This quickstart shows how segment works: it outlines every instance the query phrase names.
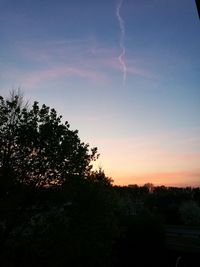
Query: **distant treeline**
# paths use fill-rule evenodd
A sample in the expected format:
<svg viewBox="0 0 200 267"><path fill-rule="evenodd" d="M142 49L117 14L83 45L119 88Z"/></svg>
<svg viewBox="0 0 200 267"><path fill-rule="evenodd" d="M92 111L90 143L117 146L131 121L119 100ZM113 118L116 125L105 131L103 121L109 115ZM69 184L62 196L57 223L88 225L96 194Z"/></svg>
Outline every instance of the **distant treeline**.
<svg viewBox="0 0 200 267"><path fill-rule="evenodd" d="M143 210L152 214L159 217L163 224L193 225L200 225L200 188L185 187L185 188L174 187L156 186L150 183L143 186L133 185L121 187L115 186L115 190L120 196L123 205L126 210L126 213L129 213L133 215L138 214Z"/></svg>

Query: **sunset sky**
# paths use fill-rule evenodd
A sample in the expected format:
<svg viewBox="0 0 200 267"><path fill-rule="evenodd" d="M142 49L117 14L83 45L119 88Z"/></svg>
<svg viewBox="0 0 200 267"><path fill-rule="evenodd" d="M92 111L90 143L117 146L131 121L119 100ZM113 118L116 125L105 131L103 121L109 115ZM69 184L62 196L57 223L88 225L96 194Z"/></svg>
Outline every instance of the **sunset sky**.
<svg viewBox="0 0 200 267"><path fill-rule="evenodd" d="M0 0L0 94L7 96L11 90L20 87L24 93L26 99L35 100L55 108L70 124L72 129L78 129L81 140L89 143L91 147L97 146L101 155L99 160L95 165L103 168L108 176L113 177L115 184L125 185L130 184L142 184L149 182L159 185L186 186L200 186L200 22L194 0L57 0Z"/></svg>

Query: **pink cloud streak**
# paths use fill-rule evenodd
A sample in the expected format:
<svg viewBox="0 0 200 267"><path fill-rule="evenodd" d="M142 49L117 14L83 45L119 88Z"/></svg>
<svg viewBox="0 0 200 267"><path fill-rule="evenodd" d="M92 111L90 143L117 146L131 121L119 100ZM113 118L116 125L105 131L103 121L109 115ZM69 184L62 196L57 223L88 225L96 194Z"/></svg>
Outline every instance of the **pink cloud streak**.
<svg viewBox="0 0 200 267"><path fill-rule="evenodd" d="M121 72L121 66L117 58L117 50L114 48L103 47L99 45L94 44L94 45L89 42L75 42L68 40L60 40L62 41L42 43L39 47L34 47L30 48L29 46L25 45L19 47L18 50L21 56L27 59L40 62L55 63L55 62L60 63L70 59L73 63L71 64L75 65L80 64L80 58L81 60L81 64L97 68L104 68L104 72L106 72L105 69L112 69L117 70ZM150 72L143 68L139 67L137 63L131 59L127 59L128 63L126 72L131 75L135 75L150 79L155 78ZM73 70L69 70L67 71L73 72ZM76 67L77 70L81 67ZM70 56L73 55L73 57Z"/></svg>
<svg viewBox="0 0 200 267"><path fill-rule="evenodd" d="M26 74L23 75L26 77L21 77L22 81L25 86L34 87L45 81L48 81L60 78L71 77L78 77L87 79L93 81L105 81L105 76L101 73L95 70L90 69L81 67L79 68L66 65L61 65L63 66L57 66L53 68L45 69L38 71L33 72Z"/></svg>

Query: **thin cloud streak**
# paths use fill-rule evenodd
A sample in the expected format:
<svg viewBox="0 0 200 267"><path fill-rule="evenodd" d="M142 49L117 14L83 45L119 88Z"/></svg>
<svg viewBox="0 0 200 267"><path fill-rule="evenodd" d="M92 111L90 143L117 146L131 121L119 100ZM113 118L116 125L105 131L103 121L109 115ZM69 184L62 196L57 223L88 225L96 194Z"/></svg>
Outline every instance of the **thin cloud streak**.
<svg viewBox="0 0 200 267"><path fill-rule="evenodd" d="M54 80L59 78L72 77L79 77L81 78L90 80L94 82L101 82L106 80L106 77L101 73L97 71L91 69L72 67L74 66L61 65L63 66L59 66L52 68L45 69L38 71L32 72L28 74L26 72L25 77L21 77L24 86L33 87L37 88L38 85L45 81L49 81Z"/></svg>
<svg viewBox="0 0 200 267"><path fill-rule="evenodd" d="M124 44L125 32L125 28L124 21L120 14L120 12L123 2L123 0L120 0L118 4L117 3L116 14L119 23L120 31L120 42L119 44L121 49L121 53L118 57L118 59L122 67L123 71L123 83L125 86L127 73L127 68L125 60L126 49Z"/></svg>

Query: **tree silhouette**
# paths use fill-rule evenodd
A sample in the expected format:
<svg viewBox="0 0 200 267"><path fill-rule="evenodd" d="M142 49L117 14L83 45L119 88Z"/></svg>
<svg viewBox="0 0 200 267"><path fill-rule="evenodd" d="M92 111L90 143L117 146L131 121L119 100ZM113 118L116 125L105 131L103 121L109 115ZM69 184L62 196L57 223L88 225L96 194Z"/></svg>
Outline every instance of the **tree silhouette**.
<svg viewBox="0 0 200 267"><path fill-rule="evenodd" d="M0 179L1 187L8 187L18 182L36 186L41 186L53 184L62 184L69 177L79 175L86 177L90 174L92 166L90 163L98 158L97 148L89 149L89 145L82 142L78 136L78 131L69 130L70 126L68 122L62 123L62 116L58 116L56 110L45 105L39 106L38 102L35 102L30 109L27 105L23 105L23 100L21 95L13 93L9 99L5 99L0 95Z"/></svg>
<svg viewBox="0 0 200 267"><path fill-rule="evenodd" d="M98 170L92 171L88 177L88 179L92 181L97 183L101 183L107 186L110 186L113 182L114 180L111 178L106 176L106 175L103 169L100 167Z"/></svg>

